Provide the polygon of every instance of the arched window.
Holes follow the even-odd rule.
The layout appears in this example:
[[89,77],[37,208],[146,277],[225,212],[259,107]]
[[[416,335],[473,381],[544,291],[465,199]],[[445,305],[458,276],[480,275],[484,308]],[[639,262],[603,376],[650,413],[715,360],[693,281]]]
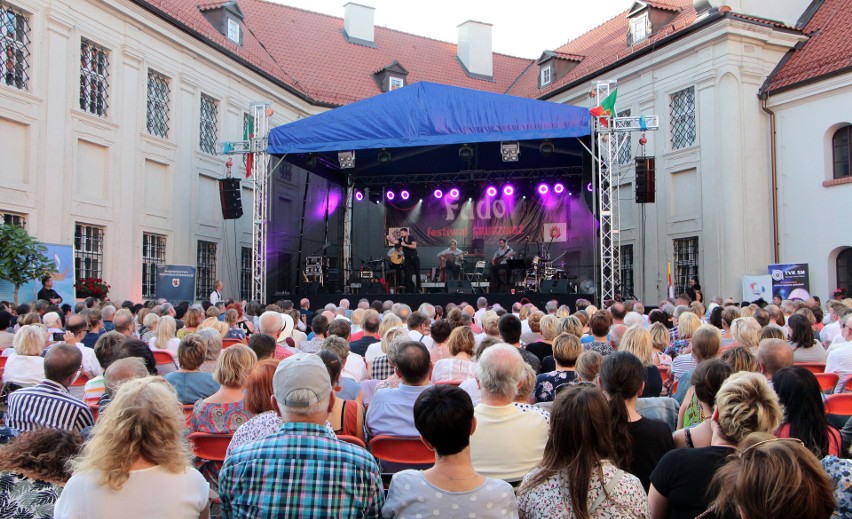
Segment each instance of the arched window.
[[837,257],[836,263],[837,269],[837,288],[845,288],[848,293],[852,293],[852,248],[845,248]]
[[833,177],[836,179],[850,177],[850,149],[852,149],[852,125],[847,125],[837,130],[834,134],[832,139],[833,161]]

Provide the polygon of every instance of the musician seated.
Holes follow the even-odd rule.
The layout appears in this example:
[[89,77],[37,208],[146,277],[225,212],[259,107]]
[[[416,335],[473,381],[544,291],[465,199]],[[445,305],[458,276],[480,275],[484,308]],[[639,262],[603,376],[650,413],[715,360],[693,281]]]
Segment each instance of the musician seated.
[[395,278],[395,283],[398,287],[403,281],[404,277],[404,255],[401,244],[396,244],[387,251],[388,261],[388,275],[393,271]]
[[440,261],[440,267],[445,270],[445,280],[455,280],[460,279],[461,266],[464,260],[464,252],[458,248],[457,241],[452,239],[450,242],[450,247],[442,251],[437,255]]
[[492,265],[491,270],[491,292],[500,292],[501,285],[509,287],[511,279],[511,273],[508,261],[514,257],[514,251],[508,245],[506,238],[501,238],[498,242],[498,248],[495,252],[491,261]]

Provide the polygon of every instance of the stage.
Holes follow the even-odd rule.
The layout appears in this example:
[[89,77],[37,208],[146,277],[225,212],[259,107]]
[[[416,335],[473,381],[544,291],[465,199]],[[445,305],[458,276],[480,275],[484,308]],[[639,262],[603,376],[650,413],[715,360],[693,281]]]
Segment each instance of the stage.
[[591,301],[594,296],[587,294],[510,293],[467,294],[457,293],[451,294],[444,293],[410,294],[389,294],[385,293],[371,294],[298,294],[291,296],[285,296],[280,299],[291,299],[297,307],[301,298],[307,298],[310,302],[310,308],[315,311],[320,311],[326,304],[331,303],[338,305],[342,299],[348,299],[350,303],[350,309],[356,309],[359,299],[390,301],[406,304],[415,310],[424,302],[445,307],[449,303],[457,304],[467,302],[476,308],[476,302],[479,297],[486,297],[489,306],[498,303],[509,312],[514,303],[526,298],[539,309],[543,311],[546,302],[554,299],[560,304],[567,304],[572,312],[576,311],[576,300],[583,298]]

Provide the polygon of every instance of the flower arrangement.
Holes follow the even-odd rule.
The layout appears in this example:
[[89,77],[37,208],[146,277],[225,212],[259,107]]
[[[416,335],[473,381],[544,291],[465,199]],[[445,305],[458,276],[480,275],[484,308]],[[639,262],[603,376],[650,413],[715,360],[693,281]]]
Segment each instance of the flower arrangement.
[[74,286],[77,293],[77,297],[94,297],[100,299],[104,299],[108,293],[111,287],[103,279],[99,278],[88,277],[77,279]]

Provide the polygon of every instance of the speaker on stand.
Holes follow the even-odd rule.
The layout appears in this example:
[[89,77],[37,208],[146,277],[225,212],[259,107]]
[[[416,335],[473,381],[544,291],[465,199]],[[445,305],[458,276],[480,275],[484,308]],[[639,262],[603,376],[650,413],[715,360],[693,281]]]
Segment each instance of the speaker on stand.
[[224,219],[238,219],[243,216],[243,211],[241,197],[241,184],[239,179],[230,177],[218,180],[219,186],[220,202]]
[[655,203],[655,157],[649,156],[637,156],[635,159],[635,199],[636,203]]

